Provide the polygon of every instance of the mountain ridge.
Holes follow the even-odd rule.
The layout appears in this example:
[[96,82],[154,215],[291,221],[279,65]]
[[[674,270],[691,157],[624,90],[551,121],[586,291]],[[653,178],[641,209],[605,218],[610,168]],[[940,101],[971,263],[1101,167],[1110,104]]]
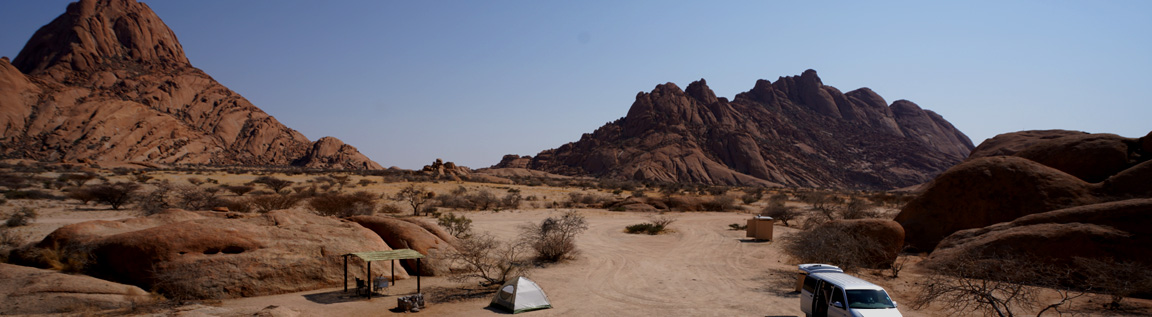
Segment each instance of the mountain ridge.
[[287,127],[237,93],[224,86],[190,63],[175,35],[147,5],[133,0],[83,0],[68,5],[66,12],[38,30],[15,59],[0,63],[0,156],[48,161],[138,161],[155,163],[272,166],[287,166],[295,163],[320,168],[383,169],[380,165],[342,142],[322,138],[324,145],[309,141],[303,134]]
[[584,175],[657,182],[681,182],[723,185],[793,186],[856,189],[892,189],[923,183],[964,159],[974,146],[967,137],[939,115],[906,100],[897,100],[890,105],[870,89],[864,87],[844,94],[834,87],[824,85],[814,70],[809,69],[798,76],[781,77],[775,82],[759,79],[751,90],[737,94],[733,100],[716,96],[703,79],[692,83],[682,90],[674,83],[659,84],[649,92],[639,92],[627,115],[582,136],[580,140],[530,156],[507,155],[495,167],[523,167],[566,175]]

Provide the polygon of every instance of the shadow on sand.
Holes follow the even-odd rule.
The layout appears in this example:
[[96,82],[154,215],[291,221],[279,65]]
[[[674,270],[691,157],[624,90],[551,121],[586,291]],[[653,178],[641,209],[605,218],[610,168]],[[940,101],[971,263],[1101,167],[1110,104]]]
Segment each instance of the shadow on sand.
[[742,243],[770,243],[774,241],[770,240],[760,240],[748,238],[743,238],[745,239],[737,239]]
[[[324,292],[303,295],[304,298],[310,301],[321,304],[333,304],[358,301],[365,301],[369,298],[361,296],[357,296],[354,291],[345,292],[342,290]],[[385,296],[378,295],[374,298],[381,298]]]

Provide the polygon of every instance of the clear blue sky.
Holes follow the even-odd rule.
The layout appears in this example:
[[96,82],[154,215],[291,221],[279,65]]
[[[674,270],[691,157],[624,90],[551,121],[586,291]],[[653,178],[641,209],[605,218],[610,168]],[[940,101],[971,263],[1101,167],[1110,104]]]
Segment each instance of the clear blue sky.
[[[569,142],[626,113],[636,94],[668,81],[682,86],[704,77],[719,96],[729,97],[751,88],[756,80],[799,74],[806,69],[816,69],[825,83],[846,91],[869,86],[889,102],[905,98],[942,115],[977,143],[1001,133],[1030,129],[1069,129],[1140,137],[1152,130],[1152,1],[920,1],[869,3],[854,1],[263,1],[145,1],[175,31],[192,63],[311,140],[330,135],[344,140],[384,166],[418,168],[438,158],[475,168],[487,167],[509,153],[530,155]],[[14,57],[34,31],[65,11],[66,1],[0,1],[0,55]]]

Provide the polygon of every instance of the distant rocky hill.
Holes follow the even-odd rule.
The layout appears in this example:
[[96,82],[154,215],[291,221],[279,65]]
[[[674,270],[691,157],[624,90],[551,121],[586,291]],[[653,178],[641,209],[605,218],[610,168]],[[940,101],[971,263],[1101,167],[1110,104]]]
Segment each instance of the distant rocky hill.
[[680,182],[725,185],[778,185],[854,189],[892,189],[923,183],[963,160],[974,147],[968,138],[939,115],[903,99],[890,104],[867,87],[844,93],[833,87],[824,85],[813,69],[799,76],[781,77],[775,83],[760,79],[750,91],[738,94],[732,101],[716,97],[703,79],[692,83],[683,90],[673,83],[658,85],[650,93],[640,92],[626,116],[601,127],[577,141],[530,156],[507,155],[495,168],[527,168],[567,175],[581,175],[661,182]]
[[324,168],[379,169],[380,165],[367,158],[353,147],[333,138],[325,138],[313,143],[300,133],[285,126],[190,63],[175,35],[147,5],[131,0],[84,0],[69,5],[65,13],[37,31],[15,59],[0,61],[0,157],[50,161],[140,161],[144,162],[234,165],[296,165]]

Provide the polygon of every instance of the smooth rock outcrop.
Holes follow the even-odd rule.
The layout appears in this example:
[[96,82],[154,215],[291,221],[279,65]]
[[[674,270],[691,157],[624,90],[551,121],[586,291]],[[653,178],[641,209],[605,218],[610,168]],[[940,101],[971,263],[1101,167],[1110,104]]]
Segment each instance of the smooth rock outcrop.
[[1137,262],[1152,266],[1152,199],[1132,199],[1068,208],[1024,216],[1012,221],[979,228],[959,231],[942,240],[929,258],[929,262],[945,263],[959,259],[1008,257],[1019,258],[1035,258],[1063,265],[1075,265],[1073,257],[1081,257],[1099,259],[1112,259],[1119,262]]
[[0,303],[3,303],[4,314],[23,315],[72,313],[91,313],[102,310],[123,309],[130,308],[137,304],[144,304],[154,300],[150,294],[139,287],[112,282],[82,275],[73,275],[50,270],[0,263]]
[[609,123],[581,137],[579,141],[541,152],[534,157],[507,155],[494,168],[529,168],[563,175],[605,177],[657,182],[697,183],[723,185],[824,187],[852,189],[892,189],[923,183],[965,158],[973,147],[968,138],[940,116],[905,100],[899,100],[889,105],[877,94],[866,87],[843,94],[834,87],[824,85],[812,69],[798,76],[781,77],[775,83],[760,79],[750,91],[739,94],[731,101],[716,96],[703,79],[692,83],[684,90],[672,83],[657,85],[652,91],[639,93],[625,117]]
[[[343,282],[343,255],[352,252],[391,250],[377,234],[357,224],[300,211],[280,210],[261,215],[170,210],[153,216],[117,221],[93,221],[64,226],[33,247],[13,253],[15,262],[43,266],[52,259],[44,259],[42,250],[63,250],[64,254],[82,252],[91,254],[88,272],[94,276],[150,289],[155,287],[168,296],[198,298],[225,298],[267,295],[338,286]],[[376,263],[373,276],[390,276],[390,263]],[[364,264],[352,259],[349,270],[352,276],[363,277]],[[397,270],[397,279],[409,277],[401,270]]]
[[959,230],[983,227],[1002,222],[1011,221],[1022,216],[1097,202],[1092,185],[1074,176],[1024,158],[1010,156],[975,158],[954,167],[931,182],[925,192],[907,204],[895,218],[905,229],[907,245],[918,250],[932,250],[941,239]]
[[[404,219],[381,216],[355,216],[348,219],[374,232],[394,249],[410,249],[415,250],[427,256],[431,254],[436,250],[447,251],[454,248],[455,238],[438,228],[430,230],[434,225],[414,219]],[[445,273],[436,271],[435,259],[428,257],[421,259],[419,273],[416,272],[417,261],[414,259],[402,260],[401,263],[408,272],[424,276],[433,276]]]

